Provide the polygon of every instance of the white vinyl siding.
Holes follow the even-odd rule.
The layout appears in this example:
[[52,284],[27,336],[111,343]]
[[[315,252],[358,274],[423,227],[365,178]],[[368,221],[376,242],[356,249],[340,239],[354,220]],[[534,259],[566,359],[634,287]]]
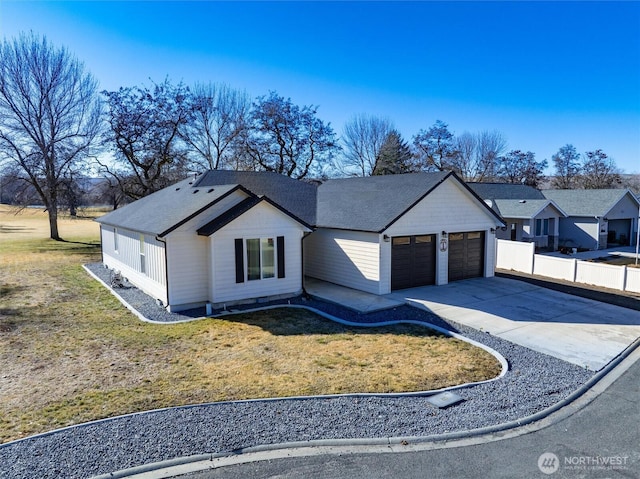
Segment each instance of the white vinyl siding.
[[320,228],[304,240],[305,256],[305,274],[315,278],[356,289],[381,295],[380,284],[380,235],[374,233]]
[[[296,294],[302,290],[302,258],[301,241],[306,228],[266,202],[262,202],[209,237],[209,249],[211,257],[212,284],[210,294],[210,301],[216,304],[274,296]],[[245,275],[247,267],[247,240],[259,238],[264,239],[271,238],[275,241],[278,236],[284,237],[285,263],[285,271],[284,278],[273,277],[260,280],[245,281],[241,283],[236,283],[235,244],[236,239],[243,239]],[[275,254],[273,260],[275,266],[277,258]]]
[[[438,248],[436,254],[436,284],[440,285],[448,283],[448,241],[446,251],[440,251],[440,242],[443,238],[441,232],[452,233],[485,231],[485,264],[484,277],[490,277],[494,275],[495,250],[495,234],[489,231],[499,225],[499,221],[485,208],[461,185],[454,178],[449,178],[426,197],[407,212],[383,233],[391,237],[408,235],[437,234]],[[391,247],[389,242],[382,242],[381,269],[385,283],[381,288],[383,293],[390,292]]]
[[[112,269],[118,271],[133,284],[154,298],[160,299],[163,303],[167,304],[166,283],[165,244],[149,235],[142,235],[137,232],[101,225],[101,234],[103,257],[103,263]],[[145,264],[143,270],[141,262],[141,251],[144,251],[144,258]],[[115,250],[117,244],[119,250]]]
[[169,283],[169,299],[170,309],[174,311],[199,306],[209,301],[209,294],[211,286],[211,262],[209,244],[209,238],[197,235],[197,230],[246,198],[246,192],[236,191],[212,206],[206,211],[182,225],[166,236]]

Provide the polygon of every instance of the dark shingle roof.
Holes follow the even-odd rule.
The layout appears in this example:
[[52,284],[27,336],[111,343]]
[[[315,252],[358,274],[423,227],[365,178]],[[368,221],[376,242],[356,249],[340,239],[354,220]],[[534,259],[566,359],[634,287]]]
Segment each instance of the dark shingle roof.
[[[327,180],[319,186],[274,173],[264,172],[244,172],[212,170],[194,179],[187,179],[103,216],[96,221],[101,223],[156,235],[164,236],[239,188],[251,196],[200,229],[197,233],[208,235],[253,207],[260,201],[267,201],[306,226],[314,226],[376,232],[382,232],[450,176],[466,188],[465,184],[451,172],[421,173]],[[499,215],[478,198],[479,202],[501,222]]]
[[606,216],[613,207],[627,194],[634,200],[638,202],[634,195],[627,190],[621,189],[590,189],[588,190],[542,190],[545,197],[554,201],[565,211],[568,216],[577,216],[581,217],[594,216]]
[[177,183],[111,212],[95,220],[100,223],[155,235],[163,236],[239,188],[238,184],[219,185],[215,187],[196,187],[193,178],[189,178]]
[[490,199],[529,200],[546,199],[542,192],[530,186],[518,184],[494,183],[480,183],[470,182],[466,184],[482,199]]
[[251,196],[231,208],[213,220],[197,230],[197,234],[203,236],[209,236],[233,221],[262,201],[262,199],[256,196]]
[[[318,201],[317,226],[322,227],[378,232],[384,231],[410,208],[450,176],[457,178],[452,173],[444,172],[435,173],[417,173],[398,175],[375,176],[362,178],[350,178],[329,180],[318,187]],[[501,221],[497,214],[487,206],[487,210],[494,214]]]
[[210,170],[202,175],[193,186],[203,188],[219,185],[239,184],[259,196],[265,196],[307,224],[313,225],[316,221],[316,185],[305,181],[296,180],[274,172],[262,172],[215,170]]

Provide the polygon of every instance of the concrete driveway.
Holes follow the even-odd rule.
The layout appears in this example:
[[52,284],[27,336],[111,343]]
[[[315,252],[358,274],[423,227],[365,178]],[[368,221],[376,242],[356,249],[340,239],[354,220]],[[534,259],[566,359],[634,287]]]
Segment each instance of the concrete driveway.
[[475,328],[543,353],[562,359],[594,371],[600,370],[640,336],[640,312],[550,290],[516,280],[493,277],[460,281],[441,286],[422,287],[393,292],[387,297],[429,310],[442,318]]

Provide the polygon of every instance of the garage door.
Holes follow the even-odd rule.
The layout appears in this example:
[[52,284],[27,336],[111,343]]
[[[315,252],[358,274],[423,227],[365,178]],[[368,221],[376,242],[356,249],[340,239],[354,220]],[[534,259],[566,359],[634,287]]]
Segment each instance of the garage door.
[[453,281],[484,276],[484,264],[485,232],[468,232],[464,233],[449,233],[448,277],[449,281]]
[[435,284],[435,263],[436,241],[435,235],[418,235],[414,236],[392,237],[391,281],[391,289],[394,290]]
[[631,219],[618,219],[616,220],[609,220],[608,225],[608,231],[607,244],[623,246],[629,246],[631,243]]

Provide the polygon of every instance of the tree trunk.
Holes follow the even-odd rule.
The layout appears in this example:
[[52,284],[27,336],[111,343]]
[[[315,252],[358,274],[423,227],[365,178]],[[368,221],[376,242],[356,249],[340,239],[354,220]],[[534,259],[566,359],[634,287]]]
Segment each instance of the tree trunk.
[[58,230],[57,215],[57,207],[50,207],[48,210],[49,223],[50,227],[50,238],[57,241],[61,241]]

